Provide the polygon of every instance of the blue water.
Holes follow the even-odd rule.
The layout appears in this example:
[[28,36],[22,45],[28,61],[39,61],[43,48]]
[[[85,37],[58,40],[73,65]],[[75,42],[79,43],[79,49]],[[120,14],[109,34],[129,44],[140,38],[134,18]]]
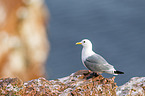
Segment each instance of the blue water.
[[[50,21],[48,26],[49,28],[48,37],[50,41],[51,45],[51,50],[47,61],[47,65],[46,69],[48,74],[49,79],[55,79],[67,76],[76,71],[86,69],[83,65],[81,61],[81,52],[82,46],[76,46],[75,43],[82,40],[82,39],[87,38],[91,40],[93,44],[93,50],[97,53],[101,55],[111,64],[118,70],[126,72],[125,74],[116,76],[115,82],[117,82],[117,85],[121,85],[128,81],[131,78],[135,76],[145,76],[145,0],[45,0],[46,3],[49,9],[50,13]],[[107,78],[114,75],[109,75],[104,73],[103,76]]]

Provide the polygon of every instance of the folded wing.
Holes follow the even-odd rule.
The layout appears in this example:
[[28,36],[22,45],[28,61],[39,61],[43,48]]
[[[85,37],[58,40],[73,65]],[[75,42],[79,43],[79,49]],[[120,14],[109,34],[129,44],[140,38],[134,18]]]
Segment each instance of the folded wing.
[[101,72],[99,73],[107,72],[113,70],[111,71],[115,70],[113,66],[109,64],[108,63],[103,57],[97,54],[95,54],[87,58],[84,62],[84,63],[89,70],[96,72]]

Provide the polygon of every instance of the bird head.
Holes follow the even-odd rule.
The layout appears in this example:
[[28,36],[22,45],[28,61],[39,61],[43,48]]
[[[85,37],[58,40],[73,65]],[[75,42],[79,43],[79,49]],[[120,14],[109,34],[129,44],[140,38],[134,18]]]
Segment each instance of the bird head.
[[92,44],[90,40],[86,39],[84,39],[80,42],[77,42],[76,45],[80,44],[81,45],[85,48],[87,47],[91,47],[92,49]]

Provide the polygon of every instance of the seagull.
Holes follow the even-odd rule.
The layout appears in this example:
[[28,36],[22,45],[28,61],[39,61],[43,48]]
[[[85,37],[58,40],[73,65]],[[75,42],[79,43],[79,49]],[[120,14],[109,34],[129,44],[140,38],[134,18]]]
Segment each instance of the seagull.
[[124,74],[124,72],[119,71],[115,70],[114,66],[113,66],[106,61],[103,57],[98,54],[95,53],[92,49],[92,45],[91,41],[87,39],[83,39],[81,42],[77,42],[76,45],[80,44],[81,45],[83,46],[82,53],[82,62],[86,68],[87,68],[92,71],[92,72],[101,74],[102,73],[106,73],[116,75],[120,74]]

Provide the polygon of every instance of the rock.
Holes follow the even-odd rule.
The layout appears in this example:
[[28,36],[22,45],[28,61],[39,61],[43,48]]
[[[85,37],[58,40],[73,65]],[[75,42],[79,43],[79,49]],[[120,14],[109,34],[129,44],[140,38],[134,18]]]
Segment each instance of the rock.
[[[44,65],[46,61],[49,49],[49,43],[47,37],[46,30],[46,26],[47,18],[49,18],[48,13],[48,12],[45,7],[44,0],[15,0],[11,1],[7,0],[0,0],[0,51],[0,78],[13,77],[17,77],[24,81],[26,81],[37,78],[41,76],[45,76],[45,65]],[[36,73],[37,70],[37,75]]]
[[117,93],[115,93],[119,96],[145,96],[145,77],[135,77],[131,78],[131,80],[125,84],[121,86],[120,85],[117,89]]
[[32,95],[39,96],[62,96],[144,96],[145,88],[145,77],[135,77],[125,84],[121,86],[117,87],[116,83],[114,83],[114,81],[115,77],[109,78],[105,78],[101,75],[95,76],[90,77],[92,78],[86,78],[91,74],[89,71],[85,70],[81,70],[74,73],[73,73],[69,76],[61,78],[54,80],[49,80],[49,81],[42,77],[38,78],[39,79],[34,79],[30,81],[24,82],[21,80],[17,78],[6,78],[0,79],[0,94],[3,95],[24,95],[28,96]]
[[[26,82],[23,83],[22,81],[17,78],[9,78],[1,79],[0,82],[0,90],[1,95],[8,95],[6,94],[12,95],[10,94],[17,95],[33,95],[40,96],[38,95],[59,96],[73,96],[92,95],[90,96],[99,95],[108,95],[108,96],[116,94],[116,89],[117,87],[115,82],[114,84],[114,77],[112,78],[105,78],[101,75],[100,75],[96,77],[95,76],[91,78],[87,79],[86,79],[85,75],[78,73],[82,73],[80,70],[79,72],[73,73],[69,76],[55,80],[51,80],[49,81],[44,78],[40,77],[41,78],[36,79]],[[85,72],[87,72],[86,70]]]

